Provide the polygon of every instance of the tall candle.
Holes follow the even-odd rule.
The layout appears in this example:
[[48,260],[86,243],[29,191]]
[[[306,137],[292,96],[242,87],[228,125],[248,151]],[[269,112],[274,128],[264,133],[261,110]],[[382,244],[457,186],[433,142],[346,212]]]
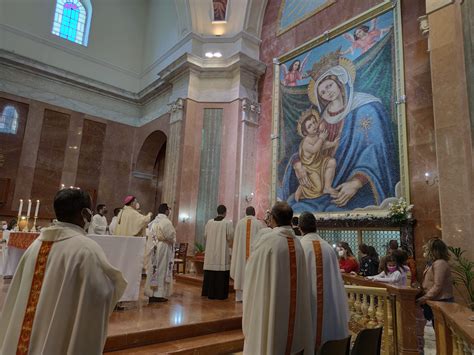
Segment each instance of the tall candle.
[[23,206],[23,201],[24,200],[20,199],[20,202],[18,215],[22,216],[21,215]]
[[40,205],[40,201],[38,199],[36,202],[35,216],[34,214],[35,219],[36,218],[38,217],[39,207]]
[[28,219],[30,216],[31,209],[32,203],[30,198],[28,201],[27,216]]

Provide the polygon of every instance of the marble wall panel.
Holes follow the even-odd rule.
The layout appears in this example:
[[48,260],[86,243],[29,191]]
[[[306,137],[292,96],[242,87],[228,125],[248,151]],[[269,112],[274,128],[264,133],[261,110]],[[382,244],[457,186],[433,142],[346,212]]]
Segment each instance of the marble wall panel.
[[472,199],[474,195],[473,153],[470,116],[469,111],[463,43],[461,39],[463,35],[460,4],[456,2],[429,14],[431,74],[433,86],[433,102],[435,121],[435,131],[437,159],[439,174],[440,203],[443,240],[449,245],[461,247],[467,251],[466,257],[474,259],[474,249],[472,245],[472,231],[474,226],[473,217],[474,203]]
[[[75,186],[79,187],[84,190],[88,191],[91,196],[94,210],[97,203],[103,203],[97,199],[99,184],[99,179],[102,167],[102,161],[103,149],[106,132],[106,124],[87,119],[85,119],[82,126],[81,143],[78,149],[76,145],[68,146],[68,150],[75,151],[79,150],[75,183]],[[71,133],[75,136],[78,136],[78,131]]]
[[70,120],[70,115],[47,109],[44,112],[44,117],[43,124],[41,129],[40,142],[38,150],[31,196],[33,200],[40,199],[42,214],[48,218],[54,218],[53,202],[54,197],[60,186],[62,173],[64,165],[64,160]]
[[14,201],[14,188],[18,181],[17,174],[21,156],[28,115],[29,108],[28,104],[6,98],[0,97],[0,116],[3,112],[6,106],[13,106],[18,114],[17,123],[19,125],[15,134],[0,133],[0,179],[2,179],[2,189],[0,199],[0,214],[15,216],[16,212],[12,212],[18,208],[18,200]]
[[100,172],[98,195],[98,200],[107,205],[110,211],[107,217],[110,221],[113,215],[112,212],[114,208],[123,207],[123,198],[130,193],[131,168],[132,162],[133,140],[135,132],[133,127],[114,122],[108,121],[105,134],[102,157],[102,168]]

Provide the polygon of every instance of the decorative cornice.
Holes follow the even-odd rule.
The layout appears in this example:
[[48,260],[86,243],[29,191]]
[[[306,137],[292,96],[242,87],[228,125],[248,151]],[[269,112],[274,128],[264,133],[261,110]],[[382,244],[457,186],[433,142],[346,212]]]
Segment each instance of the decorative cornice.
[[261,110],[261,105],[257,102],[251,100],[245,97],[242,101],[242,121],[250,124],[258,126]]
[[81,51],[72,48],[68,46],[61,45],[61,44],[48,39],[19,29],[5,24],[0,24],[0,28],[11,33],[18,35],[44,45],[61,50],[70,54],[106,67],[115,70],[132,77],[138,79],[140,78],[140,73],[112,64],[108,62],[86,54]]
[[186,43],[192,40],[198,41],[202,44],[223,43],[234,43],[241,39],[245,39],[258,46],[260,45],[261,41],[260,39],[253,35],[244,31],[242,31],[237,34],[231,37],[202,36],[193,32],[188,32],[184,37],[146,68],[143,71],[140,76],[141,79],[151,72],[156,69],[168,58],[172,57],[178,53],[181,48],[185,47]]
[[155,81],[138,93],[135,93],[76,74],[19,55],[5,50],[0,50],[0,64],[11,67],[58,82],[77,87],[96,93],[138,105],[144,105],[165,91],[170,89],[173,81],[181,75],[191,70],[202,75],[209,74],[216,77],[223,76],[228,76],[229,72],[239,68],[254,73],[255,77],[263,74],[266,68],[265,64],[242,53],[238,53],[228,58],[213,60],[201,58],[189,53],[184,54],[161,71]]
[[428,37],[429,35],[430,28],[429,25],[428,15],[426,15],[418,17],[419,29],[423,37]]

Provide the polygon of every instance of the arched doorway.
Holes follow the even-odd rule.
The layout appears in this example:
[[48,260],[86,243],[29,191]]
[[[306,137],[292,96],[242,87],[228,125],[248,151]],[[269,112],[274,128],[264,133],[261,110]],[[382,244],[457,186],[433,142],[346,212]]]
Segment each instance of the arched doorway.
[[161,131],[154,131],[145,139],[137,156],[135,167],[132,173],[132,189],[135,193],[141,204],[143,212],[151,211],[156,214],[158,206],[162,200],[165,166],[166,148],[167,136]]

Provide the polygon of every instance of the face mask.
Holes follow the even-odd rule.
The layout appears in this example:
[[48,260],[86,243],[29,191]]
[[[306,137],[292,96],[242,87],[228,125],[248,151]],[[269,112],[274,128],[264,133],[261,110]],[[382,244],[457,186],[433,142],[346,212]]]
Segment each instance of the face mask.
[[388,266],[387,268],[390,274],[391,273],[392,273],[396,271],[397,270],[397,266]]
[[136,201],[135,208],[137,210],[140,208],[140,204],[137,202]]
[[338,253],[339,256],[341,257],[345,256],[345,251],[343,250],[339,250]]
[[2,229],[5,230],[7,230],[8,227],[5,223],[3,226],[2,224]]

